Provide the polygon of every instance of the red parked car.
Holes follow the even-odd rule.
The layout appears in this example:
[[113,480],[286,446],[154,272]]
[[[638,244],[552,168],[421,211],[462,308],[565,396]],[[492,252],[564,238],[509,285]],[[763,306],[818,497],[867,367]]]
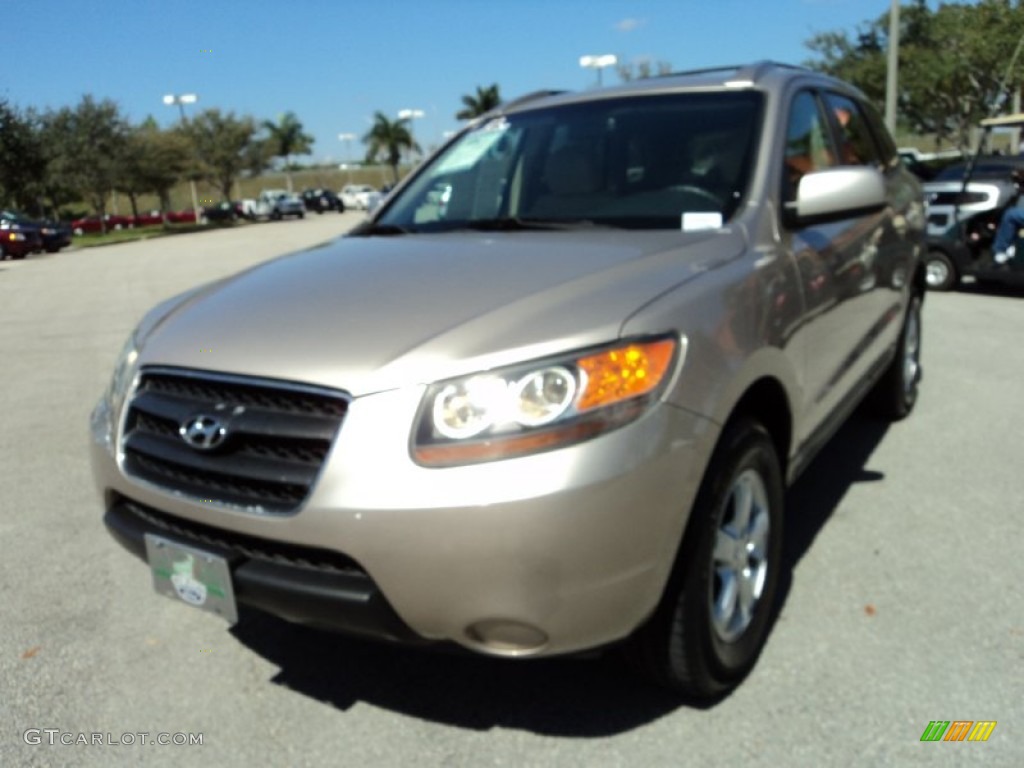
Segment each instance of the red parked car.
[[171,223],[194,223],[196,220],[195,211],[190,209],[185,211],[171,212],[167,213],[167,221]]
[[163,223],[163,214],[158,210],[155,209],[148,212],[142,213],[135,217],[134,218],[135,227],[158,226]]
[[[80,235],[88,233],[98,233],[103,231],[103,227],[99,216],[89,216],[74,220],[71,224],[72,230],[75,235]],[[133,217],[114,214],[105,214],[103,218],[104,219],[107,231],[118,230],[135,227],[135,221]]]

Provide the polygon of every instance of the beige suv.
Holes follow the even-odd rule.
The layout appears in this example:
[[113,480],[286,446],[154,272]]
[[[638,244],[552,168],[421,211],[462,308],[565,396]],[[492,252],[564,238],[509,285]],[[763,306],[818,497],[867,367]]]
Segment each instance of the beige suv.
[[673,75],[582,93],[542,93],[504,106],[469,125],[421,166],[364,225],[336,242],[276,260],[168,301],[151,311],[132,334],[92,419],[91,459],[112,536],[148,562],[157,591],[235,621],[240,610],[261,609],[295,622],[412,644],[451,644],[498,657],[539,657],[618,645],[654,679],[694,696],[719,696],[745,677],[766,640],[780,569],[784,490],[866,394],[887,417],[900,418],[913,408],[920,372],[923,211],[920,187],[904,168],[876,113],[853,87],[802,69],[764,64]]

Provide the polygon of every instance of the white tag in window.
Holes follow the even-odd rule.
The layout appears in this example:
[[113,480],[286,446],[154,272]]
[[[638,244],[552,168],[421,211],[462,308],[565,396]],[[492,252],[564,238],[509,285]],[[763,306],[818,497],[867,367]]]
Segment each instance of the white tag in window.
[[721,212],[687,212],[682,214],[681,221],[681,227],[683,231],[688,232],[715,229],[721,228],[723,222],[723,218]]

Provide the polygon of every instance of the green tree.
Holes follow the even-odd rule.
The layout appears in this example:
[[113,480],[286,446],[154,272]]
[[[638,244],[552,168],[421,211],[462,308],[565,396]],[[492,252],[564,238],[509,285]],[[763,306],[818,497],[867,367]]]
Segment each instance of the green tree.
[[128,125],[115,102],[108,100],[98,102],[90,95],[85,95],[75,109],[64,107],[51,115],[49,132],[58,139],[50,163],[50,170],[68,186],[79,190],[96,214],[103,216],[108,195],[115,188],[120,170]]
[[[971,132],[979,120],[1005,108],[1010,95],[1024,83],[1024,57],[1013,58],[1024,24],[1024,4],[1017,0],[981,0],[975,4],[943,3],[934,11],[922,0],[915,0],[900,10],[899,89],[897,101],[900,126],[915,132],[935,134],[937,142],[949,138],[963,148],[969,145]],[[854,33],[835,31],[818,34],[805,43],[819,58],[807,62],[808,66],[847,80],[862,89],[879,107],[884,103],[888,28],[888,12],[873,21],[861,24]]]
[[501,99],[498,84],[495,83],[485,88],[477,85],[475,94],[469,94],[461,96],[464,107],[454,116],[459,120],[471,120],[488,112],[501,104]]
[[245,152],[245,171],[252,176],[258,176],[273,167],[274,149],[269,139],[254,138],[248,146]]
[[40,199],[43,193],[47,162],[42,138],[40,121],[34,113],[20,111],[5,100],[0,100],[0,201],[37,215],[42,213]]
[[154,119],[150,117],[140,125],[133,128],[126,138],[117,189],[129,196],[134,216],[138,216],[137,199],[139,194],[154,193],[159,197],[162,212],[166,213],[170,206],[170,191],[194,164],[194,151],[188,137],[180,130],[161,131]]
[[294,191],[290,169],[292,155],[301,154],[311,154],[314,138],[303,132],[303,125],[292,111],[279,116],[277,124],[269,120],[264,122],[262,127],[269,133],[268,141],[273,155],[284,159],[287,182],[289,192]]
[[381,154],[385,155],[386,161],[392,170],[393,181],[397,183],[399,177],[398,170],[402,150],[420,151],[420,147],[414,140],[409,125],[409,120],[401,118],[392,121],[384,113],[377,111],[374,116],[374,123],[368,132],[363,136],[362,140],[367,146],[366,163],[375,163]]
[[232,111],[223,115],[219,109],[207,109],[196,116],[185,129],[193,142],[200,165],[200,173],[218,188],[225,200],[230,199],[232,189],[238,177],[248,169],[252,144],[256,130],[255,121],[249,117],[236,117]]
[[62,207],[70,203],[82,200],[84,196],[83,192],[77,187],[74,175],[62,159],[69,154],[73,154],[73,149],[69,147],[72,138],[58,124],[58,112],[51,110],[38,115],[40,136],[46,163],[41,179],[43,196],[47,203],[48,214],[54,218],[62,218],[61,211]]

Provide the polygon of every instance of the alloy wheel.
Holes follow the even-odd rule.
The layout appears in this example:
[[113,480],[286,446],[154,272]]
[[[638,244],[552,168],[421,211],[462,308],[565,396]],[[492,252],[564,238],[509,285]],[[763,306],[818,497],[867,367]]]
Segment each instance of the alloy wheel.
[[768,570],[767,553],[770,529],[770,514],[768,496],[764,481],[756,469],[748,468],[736,477],[728,494],[715,540],[711,561],[710,600],[711,624],[718,637],[725,642],[732,642],[742,635],[749,626],[763,593]]

